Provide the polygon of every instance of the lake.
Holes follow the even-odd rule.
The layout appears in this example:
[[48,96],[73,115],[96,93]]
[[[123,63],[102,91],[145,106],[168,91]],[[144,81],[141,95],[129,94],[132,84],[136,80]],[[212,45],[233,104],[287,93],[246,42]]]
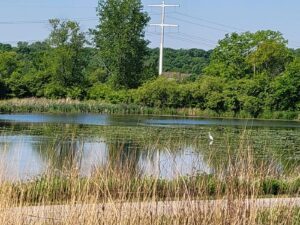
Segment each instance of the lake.
[[[180,176],[188,176],[205,173],[210,174],[223,169],[225,172],[229,162],[240,156],[252,154],[254,163],[262,162],[270,167],[275,173],[284,174],[294,170],[300,166],[300,123],[295,121],[238,120],[232,119],[208,119],[173,117],[143,116],[119,116],[88,114],[20,114],[10,115],[0,114],[0,164],[1,178],[5,180],[26,180],[39,176],[51,169],[59,173],[70,170],[75,169],[83,176],[90,176],[96,169],[109,167],[118,169],[131,171],[135,176],[152,176],[170,179]],[[210,131],[215,141],[209,140],[208,135]]]

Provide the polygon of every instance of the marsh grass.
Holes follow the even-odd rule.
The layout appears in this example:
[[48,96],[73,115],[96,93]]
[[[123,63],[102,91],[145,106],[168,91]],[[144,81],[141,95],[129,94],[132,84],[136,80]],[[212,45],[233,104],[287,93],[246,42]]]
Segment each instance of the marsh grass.
[[[25,99],[14,99],[0,100],[0,113],[93,113],[108,114],[131,115],[158,115],[181,116],[199,117],[208,118],[253,118],[253,116],[246,112],[242,111],[238,113],[230,112],[217,112],[208,109],[204,110],[197,108],[185,107],[181,108],[167,107],[157,108],[159,107],[149,107],[129,102],[116,104],[108,103],[104,101],[90,100],[86,100],[82,101],[69,99],[56,99],[34,98],[27,98]],[[265,119],[294,120],[299,120],[300,116],[300,113],[296,111],[265,111],[256,118]]]
[[85,101],[74,100],[68,99],[62,99],[54,100],[56,99],[34,98],[27,99],[18,99],[0,100],[0,112],[3,113],[67,113],[89,113],[112,114],[151,114],[162,114],[166,113],[171,115],[176,113],[176,110],[172,109],[158,109],[146,107],[139,106],[134,104],[114,104],[106,103],[102,101],[89,100]]
[[[249,201],[255,202],[258,198],[271,197],[277,199],[284,197],[297,197],[300,190],[300,178],[296,176],[280,176],[276,171],[276,167],[254,159],[253,150],[247,132],[241,134],[239,147],[233,150],[228,144],[227,159],[226,167],[216,168],[213,174],[195,174],[191,176],[185,176],[179,175],[173,179],[163,179],[155,176],[147,177],[143,176],[133,169],[129,158],[121,167],[117,164],[111,163],[101,168],[95,168],[92,174],[87,177],[82,177],[77,166],[70,164],[69,159],[66,158],[60,171],[50,167],[44,174],[31,180],[9,181],[1,179],[0,190],[0,224],[115,224],[231,224],[299,224],[300,209],[295,206],[274,206],[262,207],[257,204],[245,204]],[[121,147],[113,159],[123,156]]]

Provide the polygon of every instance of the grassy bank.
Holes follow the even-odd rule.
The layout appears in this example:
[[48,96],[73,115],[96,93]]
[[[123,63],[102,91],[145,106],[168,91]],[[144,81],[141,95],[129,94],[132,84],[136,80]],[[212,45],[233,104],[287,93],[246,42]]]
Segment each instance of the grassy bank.
[[[85,178],[80,177],[75,170],[69,173],[61,174],[60,176],[49,173],[35,180],[19,182],[2,182],[0,186],[0,220],[1,224],[121,224],[227,224],[299,224],[300,209],[296,207],[285,207],[281,206],[261,207],[257,205],[248,205],[241,203],[249,199],[253,200],[266,197],[278,199],[284,196],[297,197],[300,190],[300,178],[289,178],[265,177],[262,170],[256,171],[249,164],[243,169],[234,165],[230,168],[228,174],[200,175],[192,177],[179,177],[173,180],[163,180],[152,177],[144,178],[136,176],[132,177],[131,171],[120,171],[110,168],[95,171],[91,177]],[[201,206],[189,208],[186,204],[181,212],[174,213],[167,210],[163,212],[158,203],[166,203],[171,201],[188,202],[192,200],[213,200],[222,199],[227,200],[225,205],[213,205]],[[62,205],[67,208],[77,208],[77,211],[68,211],[62,214],[49,212],[38,217],[33,218],[23,212],[18,214],[21,209],[25,211],[26,207],[37,206],[41,210],[51,205]],[[139,208],[146,202],[153,202],[153,211],[144,211]],[[139,209],[125,214],[119,213],[127,210],[128,204],[135,204]],[[15,211],[14,216],[5,214],[6,210],[10,211],[13,207]],[[103,205],[100,210],[93,207],[98,204]],[[110,204],[110,210],[105,209],[105,204]],[[89,205],[89,207],[77,207],[80,205]],[[12,220],[14,223],[5,223]],[[39,223],[35,221],[44,221]]]
[[225,198],[232,193],[234,198],[238,198],[240,194],[245,198],[251,198],[254,196],[261,198],[267,197],[298,196],[300,192],[300,177],[291,179],[268,177],[252,180],[245,180],[234,177],[223,179],[218,178],[212,175],[201,175],[193,177],[179,177],[173,180],[157,179],[152,177],[144,178],[133,178],[128,176],[128,174],[114,174],[110,173],[105,175],[101,173],[88,178],[84,178],[68,176],[46,176],[30,181],[25,181],[17,183],[3,183],[0,188],[4,192],[9,193],[9,197],[18,202],[24,203],[28,205],[39,205],[41,201],[46,204],[67,204],[71,201],[78,203],[86,203],[87,198],[97,202],[120,201],[132,202],[139,201],[150,201],[154,199],[158,201],[191,200],[221,199]]
[[[89,100],[85,101],[71,100],[67,99],[53,100],[41,98],[31,98],[27,99],[18,99],[0,100],[0,113],[88,113],[111,114],[130,115],[128,114],[143,115],[159,115],[182,116],[212,118],[253,118],[249,113],[243,112],[236,113],[230,112],[217,113],[217,112],[210,110],[203,110],[196,108],[170,108],[166,107],[162,108],[153,108],[130,103],[130,104],[121,103],[117,104],[106,103],[102,101]],[[299,120],[299,112],[286,111],[276,112],[265,111],[256,118],[261,119],[270,119],[293,120]]]

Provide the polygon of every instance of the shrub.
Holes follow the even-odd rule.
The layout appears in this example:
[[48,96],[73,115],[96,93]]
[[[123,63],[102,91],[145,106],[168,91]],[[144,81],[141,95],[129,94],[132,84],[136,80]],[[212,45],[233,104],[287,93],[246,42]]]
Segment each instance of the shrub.
[[109,94],[110,96],[113,91],[111,87],[105,84],[97,84],[93,86],[89,89],[88,96],[89,99],[98,100],[103,100],[107,99],[107,97]]
[[178,107],[180,104],[178,100],[179,100],[180,93],[179,86],[175,80],[166,78],[165,77],[161,77],[153,81],[150,81],[146,83],[137,90],[137,93],[135,101],[143,105],[151,107]]
[[8,89],[5,84],[4,81],[3,82],[0,78],[0,99],[2,99],[6,97],[7,97]]
[[67,92],[67,96],[72,99],[83,99],[84,95],[84,92],[82,88],[78,87],[71,87],[73,88],[69,88]]
[[66,88],[63,87],[63,86],[53,83],[49,84],[45,87],[45,93],[44,93],[46,98],[54,98],[56,99],[61,98],[65,98],[67,96],[67,92]]
[[265,195],[269,194],[273,195],[277,195],[282,194],[286,192],[288,186],[286,182],[284,180],[280,180],[272,178],[268,178],[264,180],[262,184],[263,192]]

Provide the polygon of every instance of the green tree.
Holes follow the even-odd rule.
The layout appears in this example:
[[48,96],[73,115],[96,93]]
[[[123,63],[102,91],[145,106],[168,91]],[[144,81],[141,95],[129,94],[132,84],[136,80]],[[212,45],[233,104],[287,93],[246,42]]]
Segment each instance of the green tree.
[[12,51],[10,52],[4,52],[0,53],[0,80],[4,89],[1,94],[8,94],[8,92],[11,96],[20,97],[27,97],[29,94],[28,85],[27,87],[26,83],[23,78],[23,75],[26,69],[28,69],[30,66],[25,63],[20,56],[16,52]]
[[291,52],[287,47],[287,42],[283,37],[281,33],[268,30],[266,31],[259,31],[255,33],[246,32],[241,34],[233,33],[231,35],[227,35],[223,40],[219,41],[219,45],[214,49],[209,66],[205,70],[206,74],[224,77],[228,79],[238,79],[252,76],[258,73],[264,73],[269,76],[278,76],[292,60]]
[[136,101],[141,104],[152,107],[177,107],[181,104],[177,101],[180,99],[179,86],[176,82],[176,81],[172,79],[168,79],[164,77],[160,77],[156,79],[155,80],[146,82],[145,84],[138,89],[136,97]]
[[17,61],[17,69],[5,80],[11,91],[11,95],[17,97],[23,97],[42,96],[44,86],[46,85],[48,80],[44,79],[42,71],[43,71],[45,67],[43,62],[48,60],[43,60],[44,56],[50,49],[49,45],[45,42],[38,42],[31,44],[24,42],[18,42],[17,46],[14,50],[15,57]]
[[100,56],[106,68],[110,80],[115,87],[134,88],[138,86],[141,82],[144,65],[143,64],[144,58],[147,52],[147,46],[148,42],[144,39],[144,29],[149,20],[148,14],[142,11],[143,7],[140,0],[99,0],[98,7],[97,9],[100,23],[93,32],[96,45],[98,47]]
[[93,49],[89,49],[89,53],[87,55],[88,59],[89,58],[87,67],[84,69],[90,87],[94,85],[103,84],[101,83],[106,83],[108,78],[108,74],[106,73],[106,69],[104,64],[98,51],[97,50],[92,48]]
[[296,58],[288,67],[286,71],[281,75],[276,78],[271,84],[271,92],[268,97],[267,103],[271,110],[300,110],[300,58]]
[[265,73],[269,76],[273,77],[277,76],[284,71],[286,67],[293,59],[291,50],[287,48],[286,43],[278,42],[275,40],[268,40],[257,45],[256,50],[251,53],[245,60],[252,66],[254,75],[258,73]]
[[240,35],[236,33],[232,33],[231,35],[227,34],[223,40],[219,41],[219,44],[214,50],[211,57],[211,61],[209,65],[205,70],[206,74],[215,76],[219,76],[231,79],[239,79],[245,76],[250,73],[251,69],[249,65],[245,61],[246,57],[249,53],[249,51],[252,47],[251,45],[252,39],[252,35],[249,31],[245,33]]
[[225,81],[224,78],[217,77],[211,76],[202,76],[196,82],[191,88],[192,95],[193,99],[195,105],[203,110],[207,108],[217,111],[218,113],[224,111],[225,109],[225,97],[223,94]]
[[18,60],[17,56],[18,56],[16,52],[4,52],[0,53],[0,78],[5,79],[10,77],[12,73],[16,71],[18,67]]
[[2,99],[6,97],[7,97],[8,91],[8,89],[4,81],[0,78],[0,99]]
[[13,48],[12,47],[10,44],[6,44],[0,43],[0,52],[8,51],[12,51]]
[[45,73],[50,74],[50,82],[45,88],[45,95],[49,97],[65,97],[78,98],[82,97],[83,90],[85,86],[85,79],[83,71],[87,63],[83,54],[84,45],[86,41],[84,33],[80,31],[80,27],[78,23],[73,21],[61,21],[58,19],[51,19],[50,23],[52,30],[49,37],[49,43],[52,47],[45,58],[46,62]]
[[296,57],[300,57],[300,49],[298,49],[300,48],[296,49],[293,50],[292,48],[292,51]]
[[259,98],[252,96],[243,95],[239,97],[241,98],[240,99],[242,107],[243,110],[248,113],[255,118],[259,116],[259,115],[263,110],[263,100]]
[[[167,72],[177,72],[189,74],[194,74],[198,75],[201,74],[204,67],[208,65],[211,52],[200,49],[177,49],[165,48],[164,57],[164,70]],[[146,61],[150,61],[156,73],[158,69],[159,49],[157,48],[153,49],[149,49],[150,54]]]

